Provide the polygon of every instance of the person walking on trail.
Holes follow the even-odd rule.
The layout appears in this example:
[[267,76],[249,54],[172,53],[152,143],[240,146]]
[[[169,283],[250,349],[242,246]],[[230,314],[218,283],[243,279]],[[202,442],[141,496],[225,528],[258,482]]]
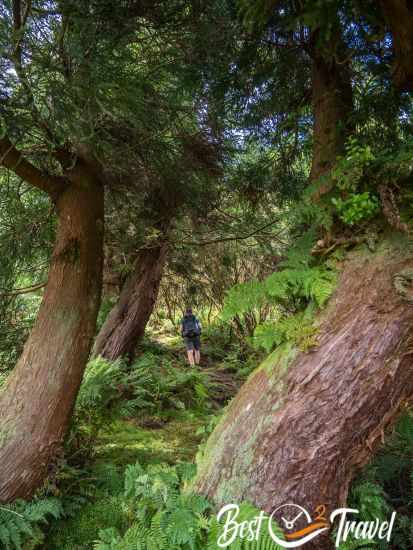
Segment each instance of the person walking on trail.
[[181,334],[184,340],[187,352],[188,361],[191,366],[199,365],[200,361],[200,346],[201,324],[197,317],[193,313],[191,308],[187,308],[186,312],[181,322]]

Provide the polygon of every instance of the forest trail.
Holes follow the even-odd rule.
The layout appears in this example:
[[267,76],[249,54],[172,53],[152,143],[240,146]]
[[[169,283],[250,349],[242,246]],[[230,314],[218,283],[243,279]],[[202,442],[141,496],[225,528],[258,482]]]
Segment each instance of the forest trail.
[[[166,408],[155,413],[147,413],[115,418],[100,430],[93,447],[93,456],[84,466],[81,477],[75,480],[72,495],[84,501],[74,517],[53,523],[44,550],[85,550],[93,547],[93,542],[98,538],[100,529],[105,529],[109,524],[122,529],[122,519],[120,511],[124,472],[128,465],[138,463],[144,465],[175,465],[181,463],[192,463],[202,443],[210,432],[220,411],[227,401],[236,394],[242,380],[225,361],[224,350],[212,339],[206,338],[200,366],[195,369],[205,384],[205,399],[196,405],[182,407],[178,410]],[[180,338],[159,335],[149,342],[144,342],[138,354],[148,355],[148,349],[156,353],[157,360],[166,362],[179,376],[183,373],[191,373]],[[181,390],[177,388],[177,395],[181,396]]]

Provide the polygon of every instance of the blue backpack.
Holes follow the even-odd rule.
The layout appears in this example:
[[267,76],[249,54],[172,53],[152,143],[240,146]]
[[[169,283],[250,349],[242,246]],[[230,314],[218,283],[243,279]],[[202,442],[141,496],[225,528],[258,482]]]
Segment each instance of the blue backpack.
[[182,334],[184,337],[193,338],[200,335],[200,327],[198,321],[194,315],[185,315],[182,322]]

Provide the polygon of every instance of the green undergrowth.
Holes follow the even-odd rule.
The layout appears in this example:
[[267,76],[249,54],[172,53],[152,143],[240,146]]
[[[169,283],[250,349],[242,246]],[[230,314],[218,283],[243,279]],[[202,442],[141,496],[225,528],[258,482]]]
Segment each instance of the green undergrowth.
[[[413,546],[413,411],[409,410],[400,419],[392,433],[388,435],[386,442],[379,450],[372,461],[359,474],[352,484],[347,505],[360,510],[357,521],[371,521],[378,517],[381,521],[389,521],[392,512],[396,512],[396,517],[390,544],[386,541],[376,541],[373,547],[379,550],[410,550]],[[362,541],[356,541],[350,537],[348,541],[339,546],[343,550],[352,550],[362,547]]]
[[238,316],[257,313],[258,309],[264,306],[272,310],[271,316],[256,326],[251,342],[255,347],[264,349],[267,353],[286,344],[291,344],[305,352],[316,344],[317,327],[314,322],[315,314],[324,308],[335,288],[337,281],[337,264],[343,257],[342,250],[336,250],[326,258],[320,258],[311,254],[317,242],[317,231],[313,227],[300,237],[278,265],[277,270],[263,280],[253,280],[236,285],[228,292],[223,311],[223,319],[228,321]]
[[[255,364],[260,354],[249,347],[240,345],[234,340],[228,327],[208,327],[203,334],[202,365],[198,368],[190,368],[186,362],[185,352],[179,335],[153,340],[146,337],[137,350],[137,359],[130,365],[123,361],[111,362],[98,358],[88,364],[77,400],[69,436],[66,441],[65,454],[56,461],[45,484],[31,502],[17,501],[1,514],[0,533],[0,547],[6,550],[30,550],[40,548],[47,550],[86,550],[95,548],[123,548],[121,539],[135,526],[135,516],[131,509],[130,497],[125,496],[125,477],[132,464],[139,464],[141,468],[174,468],[181,464],[193,464],[200,445],[210,434],[223,406],[235,393],[238,386]],[[205,536],[205,522],[211,520],[196,517],[195,522]],[[108,529],[113,531],[113,542],[108,542]],[[206,539],[201,537],[198,541],[201,549]],[[181,540],[176,548],[188,548]],[[154,538],[153,548],[161,548]]]
[[135,419],[118,419],[100,433],[95,445],[94,460],[83,474],[80,484],[87,493],[84,505],[76,513],[73,517],[54,523],[47,537],[46,549],[79,550],[92,549],[94,543],[99,537],[99,531],[110,528],[119,533],[126,532],[131,522],[129,512],[125,510],[124,487],[124,478],[128,465],[138,462],[144,467],[156,465],[167,467],[183,462],[191,462],[196,451],[201,438],[196,432],[206,421],[206,417],[200,414],[181,413],[179,417],[159,428],[142,428]]
[[[113,363],[98,359],[88,365],[78,398],[71,432],[67,444],[66,457],[49,483],[47,492],[63,503],[63,512],[42,531],[46,534],[45,550],[75,550],[129,548],[123,538],[130,543],[136,525],[137,501],[132,503],[130,496],[125,496],[125,477],[135,463],[145,469],[172,469],[181,464],[193,464],[200,445],[209,435],[221,406],[218,402],[212,373],[224,371],[231,376],[241,376],[243,351],[222,331],[211,329],[204,334],[203,363],[200,369],[191,369],[186,365],[181,339],[170,337],[156,340],[144,339],[138,350],[138,358],[131,367],[120,361]],[[204,538],[195,537],[203,549],[205,540],[205,522],[210,520],[195,517],[194,521]],[[159,540],[155,537],[151,544],[141,548],[161,548]],[[184,544],[175,548],[193,548]]]
[[[218,521],[212,503],[205,498],[190,491],[188,484],[196,472],[194,464],[181,462],[172,466],[164,464],[152,464],[144,465],[137,461],[127,466],[121,475],[113,466],[96,473],[96,482],[95,501],[86,505],[74,519],[54,528],[45,548],[68,550],[82,550],[88,548],[96,550],[127,550],[131,549],[146,550],[216,550],[218,537],[223,535],[223,523]],[[272,541],[265,531],[256,544],[237,539],[230,546],[230,550],[278,550],[279,546]],[[239,520],[253,520],[258,514],[258,510],[247,502],[240,505]],[[283,537],[276,524],[272,523],[273,530]]]

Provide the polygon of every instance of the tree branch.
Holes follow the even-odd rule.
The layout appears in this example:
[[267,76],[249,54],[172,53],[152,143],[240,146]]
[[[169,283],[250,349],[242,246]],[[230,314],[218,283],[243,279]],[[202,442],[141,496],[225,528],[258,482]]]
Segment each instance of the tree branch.
[[6,136],[0,139],[0,165],[10,170],[33,186],[49,194],[52,199],[56,199],[58,195],[62,192],[67,185],[66,180],[62,177],[43,173],[35,166],[26,159],[22,155]]
[[[200,241],[197,242],[193,241],[183,241],[182,244],[197,246],[202,246],[224,242],[241,240],[245,240],[249,238],[259,234],[265,229],[273,225],[280,220],[277,219],[261,227],[256,229],[250,233],[245,235],[224,237],[215,239]],[[283,231],[281,231],[275,235],[265,235],[269,238],[273,238],[277,240],[282,244],[288,244],[283,241],[277,236]]]
[[21,0],[13,0],[13,14],[14,44],[11,59],[14,65],[15,70],[26,95],[27,99],[35,120],[39,126],[45,133],[48,139],[53,143],[55,139],[47,121],[41,114],[36,104],[31,85],[27,77],[23,64],[23,59],[22,42],[26,24],[31,8],[31,0],[27,0],[24,14],[22,16],[22,11]]
[[34,292],[46,286],[47,282],[43,282],[32,286],[8,291],[0,292],[0,297],[10,297],[29,293]]

